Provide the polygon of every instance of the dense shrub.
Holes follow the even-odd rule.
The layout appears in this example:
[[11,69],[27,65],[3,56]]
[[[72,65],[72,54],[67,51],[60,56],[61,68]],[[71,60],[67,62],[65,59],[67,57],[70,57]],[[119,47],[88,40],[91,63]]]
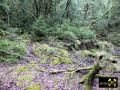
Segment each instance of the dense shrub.
[[118,46],[120,46],[120,35],[118,31],[116,32],[109,33],[109,35],[108,35],[110,39],[110,41],[114,44]]
[[76,40],[77,39],[81,40],[82,39],[90,39],[94,38],[94,34],[89,28],[85,27],[77,27],[74,25],[69,22],[71,21],[66,20],[61,24],[56,24],[52,26],[49,26],[48,22],[47,24],[43,17],[40,16],[34,23],[32,27],[34,31],[33,30],[35,37],[35,39],[37,39],[43,36],[44,37],[49,35],[56,36],[60,39],[66,39],[72,41]]
[[96,34],[92,32],[94,31],[92,31],[87,27],[83,27],[79,29],[81,30],[80,31],[83,39],[90,39],[94,38],[95,35],[93,34]]
[[32,28],[35,35],[40,37],[45,36],[49,35],[48,34],[48,30],[49,31],[48,25],[45,20],[41,15],[37,20],[33,23]]
[[93,39],[95,35],[96,34],[92,32],[94,31],[92,31],[87,27],[77,27],[73,25],[69,22],[64,22],[63,24],[56,28],[56,33],[59,33],[57,35],[62,37],[64,39],[73,40],[80,39],[78,40],[85,39]]
[[63,36],[64,30],[62,29],[60,24],[56,24],[56,25],[50,28],[50,34],[49,32],[50,35],[57,36],[59,38],[63,38]]
[[0,28],[3,29],[7,29],[8,26],[7,25],[4,21],[0,20]]
[[24,32],[25,31],[20,28],[9,27],[8,26],[7,31],[10,36],[12,35],[16,35],[16,36],[20,35],[24,33]]
[[65,31],[63,35],[64,39],[68,40],[73,41],[77,39],[77,37],[73,32],[69,31]]
[[26,44],[24,42],[12,41],[7,39],[3,39],[1,40],[0,41],[0,62],[9,62],[13,63],[17,61],[19,59],[23,57],[26,53]]

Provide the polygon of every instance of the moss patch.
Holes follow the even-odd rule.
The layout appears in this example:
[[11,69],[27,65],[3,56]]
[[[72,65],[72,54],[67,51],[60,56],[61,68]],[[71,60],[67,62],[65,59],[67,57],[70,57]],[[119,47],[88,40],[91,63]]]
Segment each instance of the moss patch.
[[22,76],[17,79],[21,81],[26,81],[31,82],[32,81],[34,77],[31,75],[24,75],[26,76]]
[[30,86],[25,90],[41,90],[40,85],[38,84],[34,84]]
[[84,50],[83,52],[82,50],[81,57],[84,57],[95,56],[95,51],[94,53],[88,50]]
[[34,53],[39,56],[40,56],[42,60],[41,61],[40,63],[48,63],[49,59],[50,60],[50,64],[55,65],[63,63],[66,64],[71,64],[72,62],[72,61],[67,50],[62,49],[54,47],[51,47],[46,44],[40,45],[41,44],[36,44],[34,47]]
[[19,74],[28,70],[28,67],[27,66],[23,66],[16,69],[17,74]]

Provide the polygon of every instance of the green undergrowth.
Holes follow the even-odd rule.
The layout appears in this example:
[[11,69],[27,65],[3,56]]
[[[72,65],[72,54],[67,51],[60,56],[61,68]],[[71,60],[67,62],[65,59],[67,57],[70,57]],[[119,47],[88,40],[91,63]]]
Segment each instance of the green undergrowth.
[[95,57],[97,52],[101,52],[102,54],[101,50],[102,51],[109,53],[112,53],[110,52],[114,50],[114,45],[113,45],[110,43],[106,41],[97,41],[96,45],[98,46],[96,49],[96,47],[92,49],[88,50],[83,50],[81,54],[82,57],[87,57],[91,56]]
[[109,37],[112,43],[118,46],[120,46],[120,33],[119,33],[120,31],[118,29],[119,32],[115,32],[109,33]]
[[27,50],[26,46],[27,47],[25,42],[21,42],[17,41],[14,40],[14,41],[7,39],[1,39],[0,42],[0,62],[7,62],[14,63],[19,59],[23,58],[26,54],[27,51],[26,48]]
[[59,36],[57,37],[62,38],[64,40],[68,40],[73,41],[79,39],[77,40],[86,39],[94,39],[95,37],[95,33],[92,31],[87,27],[76,27],[71,25],[67,23],[63,23],[65,24],[60,25],[62,26],[56,27],[56,32],[59,32],[54,35]]
[[67,64],[71,64],[72,62],[72,61],[67,50],[62,49],[54,47],[51,47],[46,44],[40,45],[41,44],[38,44],[34,45],[33,49],[34,47],[34,53],[39,56],[40,56],[42,61],[39,62],[42,63],[48,63],[49,60],[50,62],[50,64],[53,65],[61,64],[62,63]]
[[31,61],[31,63],[27,64],[29,65],[19,67],[14,71],[18,74],[19,74],[23,72],[29,71],[29,69],[34,67],[35,65],[36,67],[36,62]]
[[95,38],[95,33],[87,27],[86,26],[78,27],[74,25],[68,20],[63,20],[65,21],[61,24],[57,24],[56,22],[56,24],[51,26],[48,22],[47,24],[47,20],[41,16],[33,23],[32,27],[32,31],[33,30],[31,34],[32,34],[33,38],[31,39],[39,41],[42,39],[44,39],[44,37],[50,36],[54,36],[61,40],[61,39],[64,40],[68,40],[73,41],[79,39],[77,40],[86,39],[91,39]]

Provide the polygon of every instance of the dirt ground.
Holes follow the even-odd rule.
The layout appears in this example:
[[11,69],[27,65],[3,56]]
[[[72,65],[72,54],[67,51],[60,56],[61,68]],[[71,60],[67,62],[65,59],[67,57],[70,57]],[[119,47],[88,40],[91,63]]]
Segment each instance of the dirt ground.
[[[6,64],[2,63],[0,65],[0,90],[83,90],[83,85],[79,83],[83,76],[87,74],[88,72],[88,70],[82,70],[79,72],[66,72],[54,73],[50,73],[53,71],[67,70],[79,68],[88,67],[93,66],[93,58],[86,58],[83,60],[78,54],[77,58],[73,52],[69,52],[70,55],[74,63],[72,64],[66,64],[52,65],[52,66],[48,64],[40,64],[41,58],[37,56],[32,53],[32,44],[28,46],[28,53],[26,57],[24,57],[24,60],[19,61],[17,64],[11,65]],[[108,90],[120,90],[120,72],[113,73],[114,71],[113,72],[109,71],[105,71],[103,69],[100,73],[102,74],[114,76],[118,77],[119,81],[119,85],[118,88],[110,89]],[[91,90],[106,90],[103,88],[99,88],[99,80],[97,79],[96,78],[94,82],[93,89]],[[119,58],[118,63],[120,66],[120,60]],[[116,53],[119,52],[118,50]]]

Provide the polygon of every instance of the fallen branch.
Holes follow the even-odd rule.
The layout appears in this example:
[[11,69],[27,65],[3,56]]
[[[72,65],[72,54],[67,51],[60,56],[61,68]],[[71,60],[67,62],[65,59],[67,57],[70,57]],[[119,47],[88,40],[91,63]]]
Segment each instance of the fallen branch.
[[93,66],[92,70],[86,75],[85,75],[81,81],[78,83],[83,84],[84,84],[84,90],[91,90],[93,83],[94,80],[96,75],[101,69],[101,66],[100,68],[99,63],[97,63],[97,64]]
[[82,68],[73,69],[63,70],[54,70],[48,72],[51,74],[56,74],[64,72],[80,72],[82,70],[90,70],[94,67],[86,67]]
[[96,74],[97,75],[94,77],[98,78],[106,78],[111,77],[113,76],[107,75]]

